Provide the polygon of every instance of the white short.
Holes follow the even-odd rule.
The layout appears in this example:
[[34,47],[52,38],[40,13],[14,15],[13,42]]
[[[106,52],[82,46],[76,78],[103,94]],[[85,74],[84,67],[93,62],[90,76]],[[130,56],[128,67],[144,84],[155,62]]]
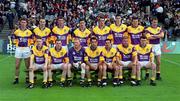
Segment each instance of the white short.
[[25,58],[29,58],[31,54],[30,48],[28,47],[16,47],[15,54],[15,58],[19,58],[24,59]]
[[63,49],[67,50],[68,53],[68,46],[62,46],[62,48],[65,48]]
[[105,47],[103,46],[97,46],[101,49],[103,49]]
[[45,64],[38,64],[34,63],[35,70],[43,69]]
[[117,46],[119,45],[113,45],[112,47],[116,49],[117,49]]
[[98,64],[96,63],[91,63],[92,66],[96,68],[93,69],[98,69]]
[[107,63],[107,65],[112,65],[112,63]]
[[139,61],[139,62],[141,66],[142,67],[146,67],[149,62],[150,61]]
[[55,69],[63,69],[63,67],[64,63],[60,63],[62,64],[51,64],[52,68]]
[[155,56],[160,55],[161,55],[161,49],[160,44],[152,44],[152,50]]
[[74,63],[72,64],[73,68],[77,69],[81,69],[81,68],[83,65],[85,69],[86,64],[85,63],[81,63],[77,62],[78,63]]
[[88,48],[88,46],[83,46],[84,49]]
[[123,67],[128,67],[128,65],[132,62],[130,61],[120,61],[123,65]]

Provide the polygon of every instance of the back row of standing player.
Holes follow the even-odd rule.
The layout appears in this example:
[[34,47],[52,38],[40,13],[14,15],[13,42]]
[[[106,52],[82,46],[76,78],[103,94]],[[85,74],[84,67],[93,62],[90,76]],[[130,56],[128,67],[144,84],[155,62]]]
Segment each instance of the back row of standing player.
[[[160,58],[161,54],[160,43],[160,39],[164,37],[164,34],[161,28],[162,27],[158,27],[158,20],[154,17],[151,21],[151,26],[144,28],[143,26],[139,25],[139,21],[137,17],[133,17],[132,21],[132,25],[127,27],[126,25],[121,23],[121,17],[117,14],[115,21],[115,23],[110,25],[110,27],[104,25],[105,20],[104,18],[100,18],[97,26],[93,28],[92,32],[86,28],[86,24],[84,20],[81,20],[79,24],[79,28],[78,28],[72,33],[70,33],[70,29],[68,26],[64,25],[65,22],[63,18],[58,18],[57,22],[57,26],[55,26],[51,31],[49,28],[45,27],[45,21],[44,19],[40,19],[39,24],[39,26],[35,28],[32,32],[28,29],[27,28],[27,23],[26,19],[21,19],[20,22],[20,27],[14,33],[12,37],[13,38],[13,42],[15,43],[17,47],[15,53],[16,62],[16,66],[15,79],[14,84],[17,84],[19,81],[19,73],[20,61],[21,59],[25,59],[25,64],[28,69],[29,67],[29,58],[31,53],[30,50],[29,46],[33,44],[38,36],[42,38],[44,45],[49,46],[49,44],[55,44],[56,40],[61,40],[62,44],[62,46],[67,48],[67,46],[72,39],[73,41],[73,37],[77,37],[81,39],[81,44],[84,48],[90,45],[90,37],[95,36],[98,38],[98,46],[103,47],[101,46],[105,46],[106,39],[111,39],[111,43],[112,42],[114,47],[117,47],[117,45],[122,44],[122,37],[127,35],[129,39],[129,43],[133,45],[138,45],[140,42],[140,37],[143,35],[147,37],[149,41],[149,43],[153,46],[152,48],[155,55],[155,57],[157,65],[157,73],[156,77],[157,79],[161,79],[160,74]],[[28,74],[26,78],[28,79]]]

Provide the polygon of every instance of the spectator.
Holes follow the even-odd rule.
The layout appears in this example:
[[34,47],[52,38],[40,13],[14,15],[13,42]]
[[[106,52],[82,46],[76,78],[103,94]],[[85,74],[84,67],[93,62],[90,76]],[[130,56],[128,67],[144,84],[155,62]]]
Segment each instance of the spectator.
[[11,29],[12,30],[14,25],[13,21],[14,23],[14,15],[12,11],[10,10],[8,10],[6,15],[9,25],[9,29]]

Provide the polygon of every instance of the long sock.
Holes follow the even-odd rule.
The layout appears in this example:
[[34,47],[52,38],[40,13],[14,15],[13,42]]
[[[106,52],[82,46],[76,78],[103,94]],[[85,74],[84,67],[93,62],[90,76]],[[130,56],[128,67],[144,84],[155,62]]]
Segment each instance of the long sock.
[[29,73],[29,81],[30,83],[34,83],[34,73],[35,72],[31,71]]
[[46,84],[48,75],[47,71],[44,71],[43,74],[44,79],[43,82],[45,82]]
[[52,78],[52,74],[51,70],[48,70],[48,74],[49,76],[48,81],[53,81]]

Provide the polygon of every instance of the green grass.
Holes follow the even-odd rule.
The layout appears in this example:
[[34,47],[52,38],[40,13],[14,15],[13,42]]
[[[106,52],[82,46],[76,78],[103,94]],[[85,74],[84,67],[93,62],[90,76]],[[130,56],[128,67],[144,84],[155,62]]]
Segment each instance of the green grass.
[[123,87],[116,87],[108,86],[104,88],[99,88],[95,86],[94,86],[90,88],[82,88],[78,86],[74,86],[70,88],[61,88],[57,86],[53,86],[52,88],[46,89],[42,89],[40,84],[38,85],[33,89],[28,89],[24,88],[26,87],[24,82],[25,76],[24,78],[25,73],[21,71],[24,71],[24,63],[22,63],[20,75],[20,83],[17,85],[13,85],[12,82],[14,78],[14,72],[15,60],[13,56],[4,55],[0,55],[0,101],[54,101],[106,101],[158,101],[179,101],[180,97],[180,78],[179,80],[180,74],[180,55],[175,54],[177,55],[163,55],[162,58],[162,74],[163,80],[161,81],[157,81],[157,86],[155,87],[149,86],[149,82],[147,81],[143,81],[142,86],[138,87],[132,87],[128,85],[124,85]]

